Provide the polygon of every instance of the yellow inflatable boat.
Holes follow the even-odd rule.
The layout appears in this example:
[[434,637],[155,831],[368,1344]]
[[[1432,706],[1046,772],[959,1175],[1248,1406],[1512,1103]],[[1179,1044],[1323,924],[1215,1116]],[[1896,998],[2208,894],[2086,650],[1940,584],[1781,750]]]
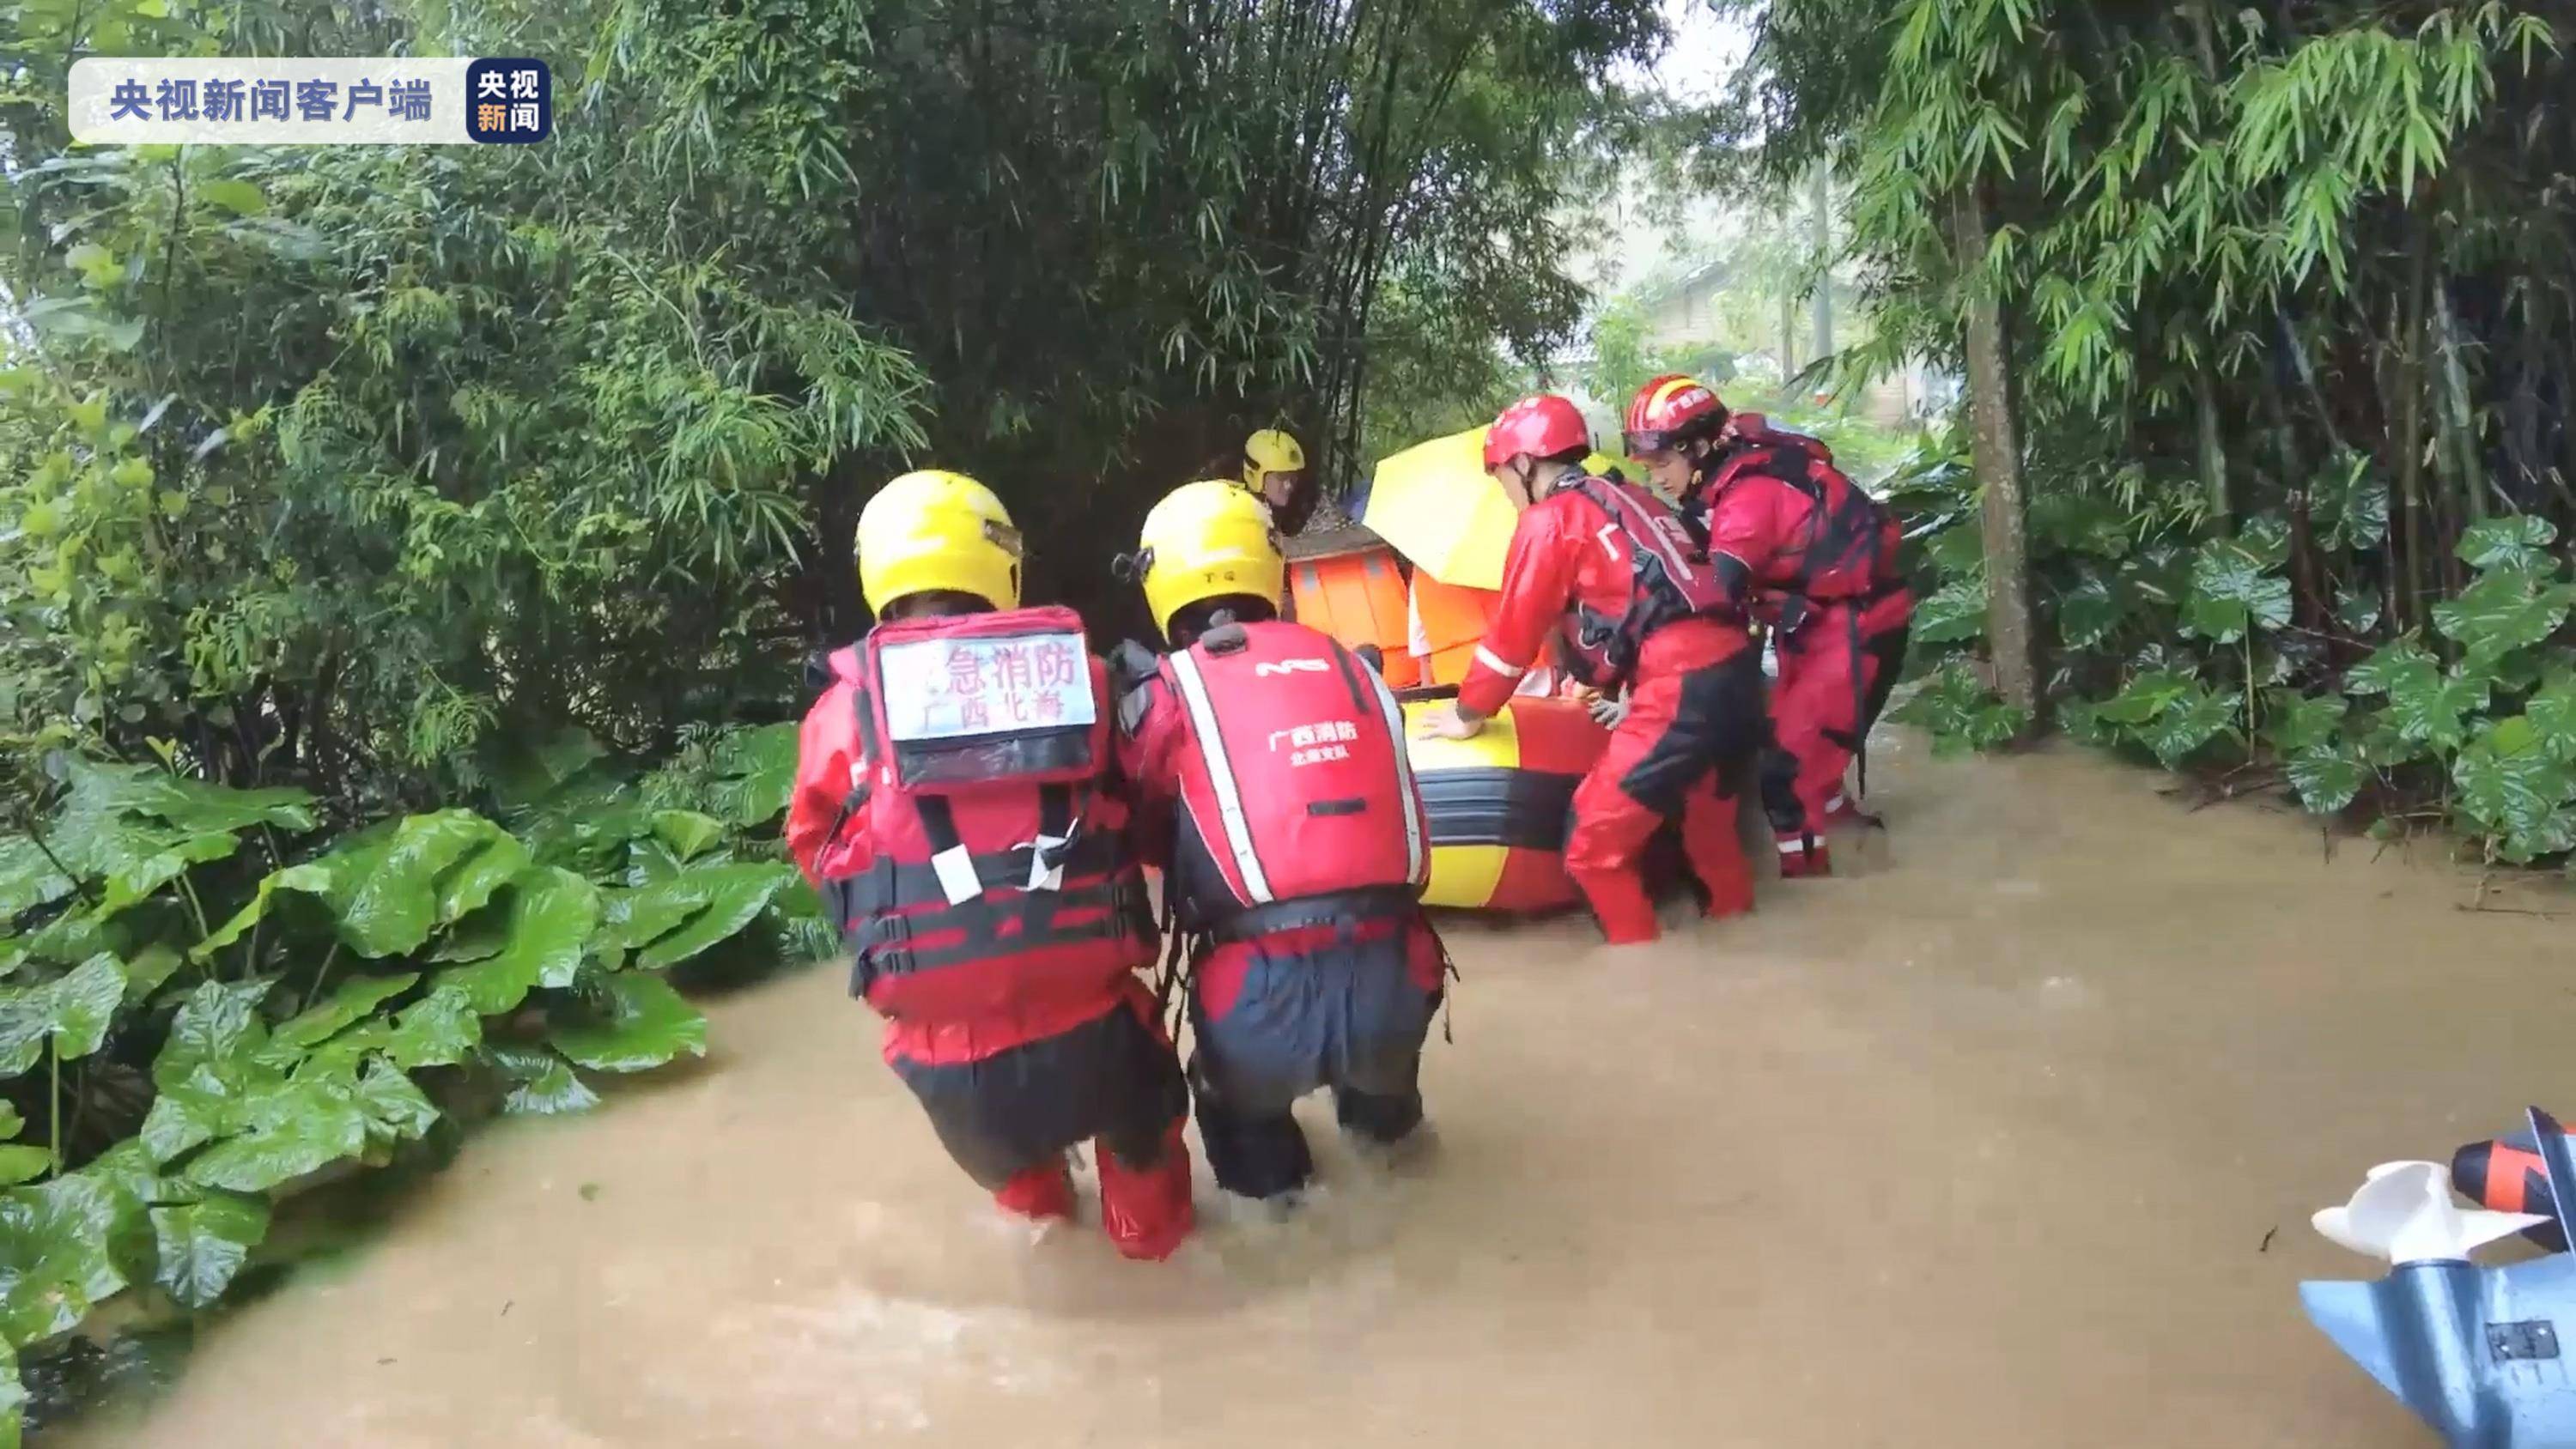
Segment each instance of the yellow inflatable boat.
[[[1574,788],[1602,752],[1608,737],[1579,702],[1563,698],[1517,697],[1476,737],[1463,741],[1412,738],[1408,729],[1408,752],[1424,801],[1433,844],[1426,905],[1531,913],[1572,904],[1577,898],[1562,859]],[[1408,723],[1432,702],[1406,703]]]

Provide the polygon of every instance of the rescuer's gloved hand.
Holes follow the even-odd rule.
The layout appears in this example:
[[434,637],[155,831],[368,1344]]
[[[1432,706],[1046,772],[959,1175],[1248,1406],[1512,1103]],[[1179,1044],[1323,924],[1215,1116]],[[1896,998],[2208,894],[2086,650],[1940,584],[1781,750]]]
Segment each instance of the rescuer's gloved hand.
[[1626,717],[1630,707],[1626,693],[1617,696],[1595,695],[1587,702],[1587,710],[1595,723],[1606,729],[1616,728]]

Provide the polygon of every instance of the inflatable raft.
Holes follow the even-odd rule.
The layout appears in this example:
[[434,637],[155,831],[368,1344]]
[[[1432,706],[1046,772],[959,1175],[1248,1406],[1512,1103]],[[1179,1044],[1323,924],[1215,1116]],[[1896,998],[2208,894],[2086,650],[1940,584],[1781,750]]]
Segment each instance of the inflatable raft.
[[[1576,700],[1519,696],[1474,739],[1458,740],[1408,738],[1408,750],[1428,816],[1433,848],[1426,905],[1532,913],[1572,904],[1578,896],[1563,867],[1563,851],[1575,787],[1606,745],[1607,735]],[[1405,705],[1408,723],[1434,703],[1419,699]]]
[[1293,617],[1351,647],[1374,646],[1380,656],[1388,685],[1402,689],[1418,682],[1418,668],[1408,651],[1407,584],[1394,551],[1368,531],[1353,527],[1288,541],[1288,581]]

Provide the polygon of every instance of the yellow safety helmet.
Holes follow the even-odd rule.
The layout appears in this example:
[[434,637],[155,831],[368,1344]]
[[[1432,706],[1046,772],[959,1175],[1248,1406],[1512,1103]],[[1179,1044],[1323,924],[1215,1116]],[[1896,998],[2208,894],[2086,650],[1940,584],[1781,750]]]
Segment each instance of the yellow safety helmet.
[[1302,447],[1293,436],[1283,430],[1266,429],[1250,433],[1244,445],[1243,485],[1257,494],[1261,491],[1265,474],[1273,472],[1302,472],[1307,464]]
[[890,604],[907,596],[939,589],[982,597],[996,609],[1016,608],[1020,600],[1022,539],[998,497],[978,481],[956,472],[923,469],[894,478],[866,502],[856,529],[856,544],[862,593],[869,608],[881,615]]
[[1618,462],[1607,454],[1596,451],[1587,455],[1582,463],[1582,471],[1589,476],[1605,478],[1617,476]]
[[1266,505],[1237,486],[1223,480],[1201,480],[1180,486],[1160,501],[1149,513],[1141,529],[1136,563],[1151,616],[1168,639],[1172,616],[1193,603],[1228,595],[1248,595],[1277,604],[1284,584],[1284,558]]

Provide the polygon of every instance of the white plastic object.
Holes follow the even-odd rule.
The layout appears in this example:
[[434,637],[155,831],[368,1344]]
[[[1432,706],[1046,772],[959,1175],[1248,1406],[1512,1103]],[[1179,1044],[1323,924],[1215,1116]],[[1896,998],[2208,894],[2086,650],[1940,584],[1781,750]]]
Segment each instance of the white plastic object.
[[2393,1265],[2426,1261],[2465,1259],[2471,1250],[2547,1220],[2544,1215],[2461,1208],[2453,1198],[2445,1165],[2431,1162],[2403,1161],[2375,1165],[2347,1204],[2315,1212],[2311,1223],[2320,1234],[2346,1249],[2384,1259]]

